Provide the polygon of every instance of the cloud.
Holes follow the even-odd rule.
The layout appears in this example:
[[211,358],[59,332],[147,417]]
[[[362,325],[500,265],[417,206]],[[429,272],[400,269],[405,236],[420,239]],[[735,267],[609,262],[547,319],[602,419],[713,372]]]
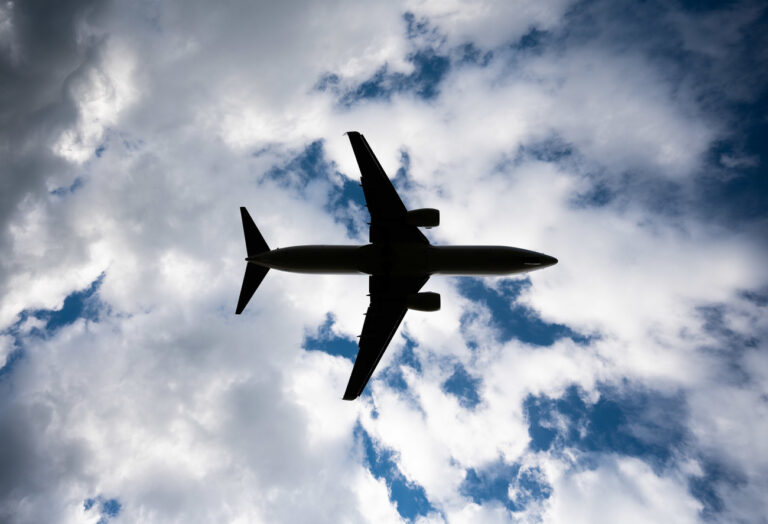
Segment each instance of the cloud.
[[[412,2],[378,5],[350,2],[259,5],[232,1],[212,10],[208,4],[5,4],[0,10],[0,65],[7,74],[0,141],[6,163],[1,201],[0,399],[0,516],[8,522],[74,521],[110,515],[118,501],[117,520],[252,521],[543,521],[753,519],[765,513],[765,356],[765,208],[723,221],[753,187],[764,162],[735,102],[759,112],[764,57],[754,49],[765,12],[749,2],[700,12],[657,4],[615,7],[606,2],[492,3],[468,9],[461,3]],[[443,224],[427,234],[437,243],[511,244],[552,253],[561,263],[524,279],[431,279],[427,287],[444,296],[440,314],[409,313],[363,397],[353,404],[339,401],[352,366],[349,353],[367,307],[366,278],[269,273],[244,315],[233,316],[244,256],[237,206],[247,205],[270,247],[307,243],[360,243],[368,239],[356,167],[343,131],[364,132],[408,205],[440,207]]]
[[553,486],[550,506],[543,516],[544,520],[551,522],[613,522],[618,519],[630,522],[646,522],[669,518],[677,522],[698,522],[701,504],[688,493],[684,482],[673,476],[655,474],[647,464],[635,459],[618,459],[608,458],[594,469],[565,476]]
[[[29,259],[40,254],[40,246],[35,253],[19,237],[25,233],[38,234],[37,243],[45,241],[45,234],[56,227],[56,221],[46,214],[35,216],[49,191],[61,185],[70,185],[76,176],[75,168],[57,153],[56,146],[62,135],[78,121],[79,87],[96,69],[102,46],[100,39],[82,30],[90,24],[98,25],[104,8],[91,2],[60,2],[53,7],[34,2],[7,2],[2,8],[2,44],[0,55],[0,66],[3,72],[3,109],[0,124],[0,146],[4,162],[0,203],[0,248],[13,256],[4,257],[0,267],[0,289],[12,305],[1,312],[4,325],[25,305],[12,297],[18,285],[30,287],[34,270],[30,271]],[[50,290],[61,299],[67,290],[49,283],[49,293],[30,290],[37,300],[51,307]],[[67,252],[64,262],[81,263],[82,259],[72,252]],[[87,281],[79,280],[77,284],[84,285]]]

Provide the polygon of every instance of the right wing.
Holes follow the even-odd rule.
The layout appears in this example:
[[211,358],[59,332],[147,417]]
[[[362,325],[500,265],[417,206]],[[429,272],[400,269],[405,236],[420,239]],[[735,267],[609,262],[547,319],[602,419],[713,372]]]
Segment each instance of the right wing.
[[406,220],[407,210],[392,184],[371,149],[363,135],[351,130],[348,134],[361,174],[361,183],[371,217],[370,232],[370,242],[374,243],[383,242],[414,242],[428,244],[428,240],[416,226],[408,224]]
[[418,292],[421,287],[425,284],[429,277],[395,277],[387,275],[373,275],[368,278],[371,300],[367,311],[362,333],[359,340],[359,351],[344,396],[344,400],[354,400],[362,393],[407,311],[406,301],[409,294]]

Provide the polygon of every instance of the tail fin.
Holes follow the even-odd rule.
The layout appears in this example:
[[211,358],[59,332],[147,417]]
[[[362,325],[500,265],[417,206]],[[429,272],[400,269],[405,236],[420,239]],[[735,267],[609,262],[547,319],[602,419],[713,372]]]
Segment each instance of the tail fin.
[[[246,267],[236,311],[236,315],[241,313],[268,272],[268,268],[249,263]],[[240,208],[248,257],[270,251],[270,250],[250,216],[245,207]]]

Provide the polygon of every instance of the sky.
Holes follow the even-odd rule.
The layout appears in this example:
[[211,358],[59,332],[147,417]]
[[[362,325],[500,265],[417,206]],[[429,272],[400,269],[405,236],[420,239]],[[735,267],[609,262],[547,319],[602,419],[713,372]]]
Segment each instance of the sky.
[[[607,523],[620,522],[768,522],[768,126],[768,8],[761,2],[563,0],[498,2],[435,1],[137,2],[2,0],[0,12],[0,521],[12,523],[229,522]],[[246,205],[269,245],[367,243],[367,216],[354,156],[343,132],[362,131],[408,207],[436,207],[442,224],[426,233],[433,244],[506,244],[554,255],[560,264],[532,274],[507,278],[432,277],[424,289],[442,294],[441,312],[409,312],[362,397],[354,402],[342,402],[368,300],[366,276],[304,275],[270,272],[242,316],[234,316],[246,255],[238,207]]]

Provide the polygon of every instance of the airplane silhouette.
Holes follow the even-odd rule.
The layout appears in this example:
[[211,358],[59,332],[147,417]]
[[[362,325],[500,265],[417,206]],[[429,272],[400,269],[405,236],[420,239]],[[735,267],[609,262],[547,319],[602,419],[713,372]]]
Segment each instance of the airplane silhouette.
[[440,295],[433,292],[419,292],[430,276],[436,274],[459,275],[506,275],[532,271],[556,264],[558,259],[533,251],[505,246],[433,246],[418,228],[439,226],[439,210],[428,208],[408,211],[362,134],[350,130],[348,134],[361,174],[361,183],[370,215],[369,244],[361,246],[307,245],[270,250],[244,206],[240,208],[247,251],[247,264],[236,311],[240,315],[269,269],[303,273],[329,273],[368,274],[370,303],[359,340],[359,349],[343,399],[353,400],[360,396],[408,309],[435,311],[440,310]]

